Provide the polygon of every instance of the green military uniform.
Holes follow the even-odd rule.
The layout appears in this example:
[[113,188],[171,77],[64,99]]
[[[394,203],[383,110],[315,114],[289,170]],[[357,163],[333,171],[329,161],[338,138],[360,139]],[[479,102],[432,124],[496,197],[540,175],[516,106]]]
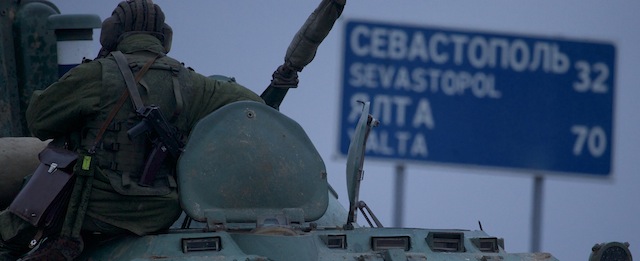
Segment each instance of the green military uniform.
[[[141,235],[168,228],[178,217],[181,211],[173,178],[171,174],[175,166],[175,160],[166,160],[151,187],[138,186],[136,181],[144,165],[145,150],[140,148],[140,143],[126,138],[126,130],[136,123],[134,110],[131,101],[127,100],[105,133],[103,142],[92,159],[98,163],[94,173],[93,188],[90,196],[84,228],[107,232],[122,229]],[[95,140],[99,128],[122,94],[127,88],[113,57],[108,56],[75,67],[43,92],[33,97],[26,115],[31,133],[42,140],[72,135],[73,147],[84,156]],[[164,55],[165,49],[160,40],[149,34],[132,34],[119,43],[117,49],[125,54],[134,74],[149,60],[158,56],[147,73],[142,78],[138,87],[145,105],[158,105],[165,116],[186,137],[200,118],[229,103],[242,100],[263,101],[256,94],[231,80],[216,80],[201,75],[183,66],[175,60]],[[0,213],[0,234],[5,244],[27,244],[35,229],[7,211]]]

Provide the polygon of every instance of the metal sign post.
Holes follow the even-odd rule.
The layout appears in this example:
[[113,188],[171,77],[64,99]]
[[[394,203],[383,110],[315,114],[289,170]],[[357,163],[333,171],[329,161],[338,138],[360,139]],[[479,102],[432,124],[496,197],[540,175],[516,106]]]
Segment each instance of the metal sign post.
[[398,228],[403,227],[404,212],[405,192],[405,185],[406,177],[405,164],[401,163],[397,163],[395,167],[395,174],[394,205],[393,226]]
[[532,201],[531,236],[531,252],[539,252],[541,249],[541,244],[542,218],[543,203],[544,183],[544,176],[539,174],[534,176],[533,194]]

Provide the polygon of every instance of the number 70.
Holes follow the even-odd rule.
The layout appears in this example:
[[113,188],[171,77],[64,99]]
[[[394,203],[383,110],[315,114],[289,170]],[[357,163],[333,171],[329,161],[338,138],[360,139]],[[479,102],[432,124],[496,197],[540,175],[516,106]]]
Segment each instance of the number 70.
[[576,135],[576,137],[573,148],[573,153],[575,157],[581,155],[586,146],[586,148],[590,155],[596,158],[602,156],[606,150],[607,146],[607,140],[605,131],[599,126],[595,126],[590,128],[588,126],[580,125],[575,125],[571,127],[571,132]]

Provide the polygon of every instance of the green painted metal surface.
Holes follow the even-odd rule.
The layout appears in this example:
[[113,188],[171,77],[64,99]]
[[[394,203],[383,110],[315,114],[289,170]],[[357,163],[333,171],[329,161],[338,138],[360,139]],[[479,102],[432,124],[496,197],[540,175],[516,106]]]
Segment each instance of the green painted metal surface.
[[[128,237],[89,249],[88,254],[83,257],[95,260],[280,260],[284,261],[291,260],[412,260],[447,261],[493,260],[514,261],[518,260],[553,261],[558,260],[548,253],[527,253],[509,254],[501,246],[495,252],[483,251],[473,243],[474,239],[489,239],[493,238],[482,231],[416,229],[402,228],[357,228],[353,230],[330,229],[326,228],[304,232],[292,230],[287,233],[274,229],[271,234],[255,230],[204,232],[195,229],[178,231],[172,233],[142,237]],[[427,245],[427,238],[430,233],[451,234],[462,234],[461,242],[464,246],[464,252],[439,251]],[[395,239],[402,239],[407,245],[395,244]],[[384,239],[391,244],[379,243],[379,239]],[[211,243],[206,246],[202,242],[207,240]],[[189,241],[196,242],[189,247]]]
[[[17,13],[14,28],[16,28],[16,60],[18,83],[19,84],[20,116],[24,115],[33,91],[45,89],[49,85],[55,82],[58,78],[57,64],[56,37],[54,31],[49,28],[48,23],[48,17],[59,13],[52,6],[46,3],[38,2],[33,2],[22,5]],[[17,135],[24,136],[29,136],[29,132],[24,117],[20,117],[22,132]]]
[[0,136],[30,136],[26,124],[24,116],[30,97],[34,90],[42,90],[52,83],[57,79],[57,63],[56,40],[54,32],[48,28],[48,16],[60,13],[55,6],[46,1],[27,1],[20,3],[13,1],[4,1],[0,6],[0,19],[2,20],[0,32],[1,36],[2,54],[0,61],[3,70],[0,76]]
[[13,34],[13,15],[18,7],[15,1],[0,1],[0,137],[18,135],[22,130],[19,115],[18,82],[16,73],[15,54]]
[[301,211],[304,221],[319,219],[326,210],[328,201],[326,173],[324,162],[302,128],[294,121],[268,106],[260,103],[243,101],[227,105],[200,120],[193,131],[178,164],[178,179],[181,203],[187,214],[200,221],[205,221],[208,214],[219,216],[227,222],[255,222],[261,216],[271,216],[288,211]]

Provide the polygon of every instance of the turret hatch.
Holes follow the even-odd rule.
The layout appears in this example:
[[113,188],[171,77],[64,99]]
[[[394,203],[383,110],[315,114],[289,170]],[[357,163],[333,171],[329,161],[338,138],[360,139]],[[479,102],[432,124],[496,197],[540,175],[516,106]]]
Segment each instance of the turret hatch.
[[182,207],[189,216],[198,221],[205,222],[209,213],[225,222],[233,223],[242,222],[255,222],[264,216],[274,216],[289,212],[302,213],[304,221],[315,221],[325,213],[328,203],[328,186],[324,162],[304,131],[296,122],[268,106],[256,102],[242,101],[227,105],[200,120],[192,132],[178,165],[178,180]]

